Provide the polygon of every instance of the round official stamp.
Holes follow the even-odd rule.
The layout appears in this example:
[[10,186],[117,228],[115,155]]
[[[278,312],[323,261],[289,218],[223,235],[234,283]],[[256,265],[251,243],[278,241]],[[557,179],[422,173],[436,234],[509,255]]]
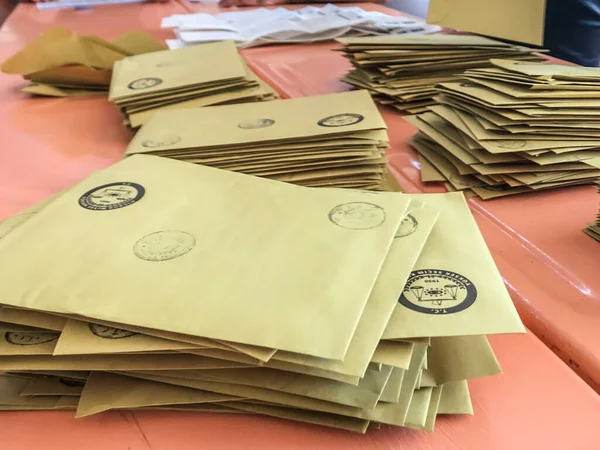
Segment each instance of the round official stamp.
[[106,339],[120,339],[129,337],[139,334],[131,331],[93,323],[89,323],[88,325],[91,332],[96,336]]
[[522,148],[526,145],[526,141],[522,140],[499,140],[494,142],[497,147],[508,149],[518,149]]
[[270,119],[266,118],[260,118],[258,119],[253,119],[244,121],[238,124],[238,127],[242,129],[254,129],[265,128],[271,126],[275,124],[275,120]]
[[364,202],[352,202],[338,205],[329,212],[328,216],[331,222],[343,228],[354,230],[362,230],[371,229],[379,226],[385,221],[386,217],[385,210],[381,207],[375,204]]
[[122,208],[133,204],[140,200],[145,195],[145,188],[139,184],[131,182],[117,182],[99,186],[90,190],[81,196],[79,200],[79,205],[85,209],[101,211],[112,210]]
[[195,238],[190,234],[182,231],[172,230],[166,230],[153,233],[145,236],[138,240],[134,246],[134,253],[139,258],[148,261],[162,261],[171,260],[182,256],[192,250],[196,242]]
[[358,123],[364,120],[364,116],[359,114],[351,113],[343,113],[326,117],[318,121],[318,126],[329,127],[339,127],[353,125]]
[[181,137],[177,136],[167,136],[162,138],[144,140],[141,144],[143,147],[152,149],[153,148],[158,148],[173,145],[181,141]]
[[451,174],[449,177],[449,181],[450,181],[457,185],[469,187],[480,187],[486,184],[473,177],[457,175],[458,174]]
[[58,378],[59,383],[69,387],[84,387],[85,385],[85,381],[81,380],[72,379]]
[[154,77],[148,77],[146,78],[141,78],[133,81],[129,83],[128,88],[132,90],[136,90],[147,89],[159,85],[164,81],[160,78]]
[[15,345],[19,345],[23,346],[30,345],[39,345],[44,343],[51,342],[58,339],[58,334],[50,332],[26,332],[5,332],[5,340],[9,343]]
[[399,238],[408,236],[412,234],[417,230],[418,226],[418,222],[412,215],[408,214],[402,221],[395,235],[395,238]]
[[414,311],[429,314],[450,314],[462,311],[470,307],[475,301],[477,297],[477,289],[470,280],[459,274],[450,271],[434,269],[430,270],[418,270],[412,272],[399,299],[400,304]]

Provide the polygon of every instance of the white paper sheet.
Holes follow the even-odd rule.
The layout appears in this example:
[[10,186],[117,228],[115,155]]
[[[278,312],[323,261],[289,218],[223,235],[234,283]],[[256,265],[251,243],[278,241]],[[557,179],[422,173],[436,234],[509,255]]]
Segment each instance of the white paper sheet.
[[186,45],[224,40],[233,40],[241,48],[274,43],[293,43],[312,42],[329,40],[344,36],[417,33],[431,33],[439,31],[441,27],[426,24],[417,20],[404,17],[391,16],[375,11],[366,11],[359,7],[339,7],[330,3],[323,7],[308,6],[297,10],[290,10],[281,7],[270,10],[263,8],[247,11],[233,11],[214,15],[199,14],[175,15],[162,19],[161,28],[173,28],[178,39],[169,43],[170,48],[179,48]]

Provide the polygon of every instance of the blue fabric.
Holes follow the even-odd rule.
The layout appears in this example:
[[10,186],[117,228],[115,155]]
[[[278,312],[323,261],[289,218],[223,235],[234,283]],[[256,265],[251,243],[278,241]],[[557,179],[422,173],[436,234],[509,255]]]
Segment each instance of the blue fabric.
[[544,45],[550,51],[552,56],[586,66],[596,67],[600,66],[600,0],[547,0]]

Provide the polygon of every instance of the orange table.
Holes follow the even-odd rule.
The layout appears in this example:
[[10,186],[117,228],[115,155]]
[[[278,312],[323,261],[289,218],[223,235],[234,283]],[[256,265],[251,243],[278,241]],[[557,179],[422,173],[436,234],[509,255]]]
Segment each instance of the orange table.
[[[2,448],[61,450],[82,449],[125,449],[182,450],[202,448],[221,449],[261,448],[278,450],[300,448],[346,449],[375,448],[492,450],[530,448],[596,450],[600,441],[600,398],[532,334],[492,338],[492,344],[506,374],[502,376],[473,381],[471,385],[476,416],[441,418],[435,433],[429,434],[387,427],[361,436],[273,419],[245,416],[226,417],[214,414],[130,413],[111,413],[75,421],[71,413],[45,412],[2,413]],[[104,99],[30,99],[18,91],[23,82],[17,77],[0,75],[0,220],[120,159],[129,137],[122,127],[119,112]],[[81,32],[95,33],[107,38],[136,27],[160,36],[159,23],[162,16],[186,11],[180,4],[170,3],[163,5],[136,5],[100,8],[91,12],[57,11],[38,12],[30,5],[20,5],[0,31],[0,59],[4,59],[41,31],[57,25],[68,26]],[[343,88],[336,80],[338,73],[344,70],[343,61],[325,45],[313,46],[314,56],[310,72],[306,64],[307,52],[304,46],[269,47],[244,51],[245,57],[282,92],[295,95],[334,91]],[[413,192],[422,191],[412,152],[403,145],[403,138],[412,132],[397,115],[386,112],[394,150],[391,160],[404,187]],[[479,219],[480,223],[505,277],[511,272],[499,255],[493,222]]]

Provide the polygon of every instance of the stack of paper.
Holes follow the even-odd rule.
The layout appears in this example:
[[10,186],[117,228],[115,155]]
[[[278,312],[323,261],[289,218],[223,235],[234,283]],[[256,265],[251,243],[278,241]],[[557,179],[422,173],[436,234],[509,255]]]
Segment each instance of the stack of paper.
[[386,126],[370,96],[364,90],[320,96],[251,104],[211,107],[207,108],[158,111],[139,131],[125,153],[130,155],[143,153],[173,158],[181,160],[307,186],[328,186],[370,189],[380,189],[386,173],[385,150],[388,146]]
[[232,42],[222,42],[178,50],[156,52],[129,58],[118,62],[115,66],[110,88],[109,100],[119,106],[125,117],[125,124],[132,128],[138,128],[156,112],[182,108],[201,107],[210,105],[265,101],[276,98],[274,91],[248,68]]
[[[589,224],[583,231],[587,234],[593,238],[598,241],[600,241],[600,207],[597,216],[596,221]],[[598,191],[600,194],[600,184],[596,187],[598,187]]]
[[538,61],[542,58],[532,53],[532,49],[477,36],[449,35],[434,34],[432,35],[418,35],[386,36],[338,39],[344,46],[342,50],[355,68],[343,77],[342,81],[360,88],[368,89],[378,102],[392,106],[401,111],[413,114],[423,112],[427,106],[434,104],[435,84],[457,80],[462,72],[469,68],[490,67],[489,58],[494,57],[528,61]]
[[113,64],[121,59],[135,55],[162,50],[166,47],[143,32],[129,32],[111,41],[106,41],[96,36],[80,36],[66,28],[54,28],[40,36],[23,49],[3,63],[1,68],[2,72],[10,74],[19,74],[32,83],[22,89],[31,94],[47,96],[63,97],[89,95],[106,95],[110,82]]
[[600,175],[600,69],[572,67],[504,60],[492,60],[493,68],[470,70],[465,73],[462,82],[440,84],[438,88],[440,106],[430,107],[430,112],[407,119],[421,130],[413,139],[413,144],[421,156],[423,181],[446,180],[449,189],[471,191],[484,199],[595,182]]
[[411,34],[432,33],[441,30],[440,26],[426,24],[412,18],[392,16],[376,11],[366,11],[359,7],[339,7],[333,4],[328,4],[323,7],[308,6],[293,10],[282,8],[268,9],[260,8],[249,11],[226,12],[214,15],[200,13],[168,16],[163,19],[161,24],[162,28],[174,28],[176,39],[167,41],[170,48],[179,48],[200,43],[228,40],[235,41],[238,47],[244,48],[253,46],[282,43],[304,43],[330,40],[343,36],[354,36],[378,34]]
[[431,430],[438,414],[473,414],[466,379],[501,373],[485,335],[525,331],[461,193],[410,195],[335,189],[312,189],[152,156],[134,156],[91,176],[73,188],[0,226],[1,324],[0,369],[8,373],[0,381],[0,409],[77,409],[78,417],[113,409],[159,408],[261,414],[362,432],[373,422]]

